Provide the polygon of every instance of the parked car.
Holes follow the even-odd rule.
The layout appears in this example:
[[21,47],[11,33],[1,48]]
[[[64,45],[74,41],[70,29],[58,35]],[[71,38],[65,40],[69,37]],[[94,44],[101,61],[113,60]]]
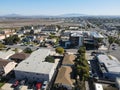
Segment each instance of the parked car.
[[94,72],[93,77],[94,78],[97,80],[100,78],[98,76],[96,72],[95,74]]
[[19,85],[19,81],[17,79],[14,84],[13,83],[12,87],[17,87]]
[[34,83],[30,83],[28,86],[28,89],[33,89],[35,87]]
[[42,90],[46,90],[48,85],[48,81],[44,81],[42,85]]
[[106,54],[103,52],[91,52],[91,56],[99,55],[100,54]]
[[93,51],[92,53],[91,51],[91,56],[93,56],[97,53]]
[[28,46],[33,47],[33,45],[31,44]]
[[112,46],[117,46],[114,44],[112,44]]
[[91,71],[89,71],[89,77],[92,78],[93,78],[93,75]]
[[36,90],[41,90],[42,84],[43,83],[38,82],[36,85]]
[[25,80],[21,80],[20,83],[22,85],[26,84],[25,83]]
[[117,50],[117,48],[115,47],[113,47],[112,50]]
[[91,66],[90,61],[89,59],[88,61],[87,61],[89,66]]

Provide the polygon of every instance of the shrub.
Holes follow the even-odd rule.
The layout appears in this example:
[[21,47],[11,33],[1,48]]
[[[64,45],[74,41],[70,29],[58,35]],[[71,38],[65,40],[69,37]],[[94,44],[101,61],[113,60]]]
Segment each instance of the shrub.
[[55,61],[54,57],[50,56],[47,56],[45,59],[46,62],[49,62],[54,63]]
[[64,53],[64,49],[62,47],[58,47],[55,49],[56,53],[63,54]]
[[28,47],[24,49],[24,52],[27,53],[32,53],[32,52],[31,48],[28,48]]

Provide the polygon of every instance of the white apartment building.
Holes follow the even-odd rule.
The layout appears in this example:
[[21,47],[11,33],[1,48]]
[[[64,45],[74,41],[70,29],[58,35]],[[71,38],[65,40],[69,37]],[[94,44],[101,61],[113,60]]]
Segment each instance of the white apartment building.
[[14,69],[15,73],[16,79],[25,79],[25,78],[32,82],[33,81],[50,81],[54,73],[57,66],[57,65],[56,63],[52,63],[46,62],[44,61],[47,55],[48,56],[50,54],[50,50],[48,49],[40,49],[38,50],[33,52],[27,59],[23,61]]

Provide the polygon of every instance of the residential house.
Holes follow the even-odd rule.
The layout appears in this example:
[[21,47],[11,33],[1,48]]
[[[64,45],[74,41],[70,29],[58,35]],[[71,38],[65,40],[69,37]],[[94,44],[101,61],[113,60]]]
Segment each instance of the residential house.
[[6,37],[10,37],[10,36],[15,34],[15,32],[11,30],[3,30],[1,31],[0,32],[0,40],[2,40],[6,38]]
[[16,63],[13,61],[0,59],[0,76],[5,76],[13,70],[17,64],[18,63]]
[[5,51],[0,51],[0,58],[4,59],[8,59],[11,55],[15,54],[15,52],[11,50],[7,50],[9,51],[3,50]]
[[74,86],[75,80],[71,78],[72,74],[72,68],[68,66],[62,66],[59,70],[58,74],[55,81],[55,85],[58,85],[59,87],[63,86],[61,87],[67,88],[67,90],[72,90],[72,89]]
[[29,54],[27,54],[22,52],[20,53],[16,53],[9,57],[9,59],[14,61],[18,63],[19,63],[29,57]]

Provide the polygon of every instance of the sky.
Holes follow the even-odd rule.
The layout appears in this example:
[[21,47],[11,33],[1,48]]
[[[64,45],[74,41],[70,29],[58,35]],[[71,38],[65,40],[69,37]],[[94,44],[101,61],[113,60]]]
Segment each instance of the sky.
[[120,0],[0,0],[0,15],[12,14],[29,15],[57,15],[73,13],[81,14],[92,15],[120,15]]

